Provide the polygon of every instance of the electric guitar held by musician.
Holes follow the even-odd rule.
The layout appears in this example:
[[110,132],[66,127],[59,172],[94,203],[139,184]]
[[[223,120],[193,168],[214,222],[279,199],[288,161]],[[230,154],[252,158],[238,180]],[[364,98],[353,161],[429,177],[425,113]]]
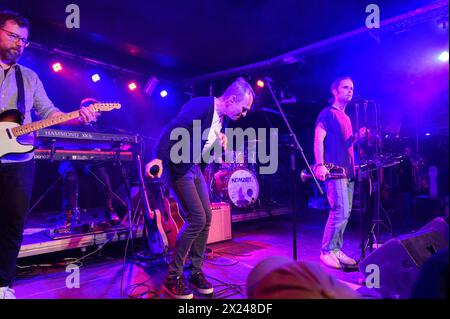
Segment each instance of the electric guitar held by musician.
[[[31,152],[35,149],[33,145],[22,144],[16,139],[19,137],[39,130],[44,128],[63,123],[70,120],[77,118],[80,116],[79,110],[63,114],[42,120],[23,125],[22,124],[23,115],[17,110],[8,110],[0,114],[0,158],[9,154],[22,154]],[[121,104],[117,103],[95,103],[90,106],[91,109],[96,112],[103,112],[121,108]]]

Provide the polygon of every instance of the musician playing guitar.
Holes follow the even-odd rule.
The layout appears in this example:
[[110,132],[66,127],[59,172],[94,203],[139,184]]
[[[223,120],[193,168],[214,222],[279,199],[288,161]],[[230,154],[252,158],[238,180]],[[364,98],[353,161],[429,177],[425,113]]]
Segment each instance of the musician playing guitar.
[[[203,175],[198,164],[192,164],[193,158],[200,158],[202,154],[195,154],[194,149],[189,147],[191,158],[189,162],[182,161],[178,163],[169,156],[176,142],[170,139],[171,132],[178,128],[185,128],[193,137],[194,120],[199,120],[201,124],[200,132],[210,128],[207,140],[198,141],[201,145],[200,153],[218,141],[226,148],[226,135],[220,134],[223,118],[228,117],[232,120],[237,120],[245,116],[250,109],[254,98],[254,93],[251,87],[243,78],[239,78],[230,85],[221,97],[201,97],[193,99],[184,105],[178,116],[165,127],[155,149],[155,158],[146,165],[146,172],[149,177],[160,177],[163,172],[163,167],[167,171],[174,190],[186,214],[186,220],[177,237],[173,253],[163,285],[163,289],[173,297],[180,299],[188,299],[193,298],[192,290],[187,287],[183,278],[183,267],[188,253],[191,260],[192,268],[188,280],[191,287],[201,294],[212,294],[213,286],[206,279],[202,271],[203,257],[206,247],[211,220],[211,207],[208,188]],[[156,165],[157,169],[155,174],[151,172]],[[190,143],[197,143],[191,140]]]
[[[322,243],[320,259],[324,264],[330,267],[340,269],[342,265],[355,265],[356,261],[348,256],[341,250],[343,243],[343,235],[351,212],[354,186],[353,179],[355,175],[354,164],[354,155],[353,144],[358,136],[365,135],[365,128],[361,128],[359,133],[355,136],[352,131],[352,126],[350,118],[345,112],[346,107],[353,97],[353,81],[348,77],[342,77],[335,80],[331,87],[331,105],[321,111],[316,122],[314,142],[314,150],[315,160],[314,173],[318,179],[325,182],[328,201],[331,207],[325,228]],[[326,164],[331,164],[344,168],[346,177],[334,179],[328,178],[329,173]]]
[[[32,108],[42,118],[49,118],[59,116],[63,114],[49,99],[39,78],[34,71],[17,63],[25,48],[29,43],[28,39],[30,26],[28,20],[13,11],[0,11],[0,121],[4,121],[6,116],[10,122],[13,114],[17,115],[16,120],[25,124],[30,123]],[[17,256],[20,250],[25,219],[28,211],[34,176],[34,166],[33,153],[5,155],[0,158],[0,299],[15,298],[14,291],[11,287],[15,278]],[[84,124],[96,120],[99,114],[89,108],[82,108],[79,112],[79,118],[71,120],[68,124]],[[25,134],[20,137],[19,141],[31,144],[33,143],[33,135]]]

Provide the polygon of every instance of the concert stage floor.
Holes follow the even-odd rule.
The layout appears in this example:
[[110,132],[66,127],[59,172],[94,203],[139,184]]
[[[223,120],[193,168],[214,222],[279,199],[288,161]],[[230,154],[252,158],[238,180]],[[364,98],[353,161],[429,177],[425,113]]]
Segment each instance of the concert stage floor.
[[[79,258],[81,254],[80,249],[70,250],[19,259],[18,280],[15,286],[17,298],[62,299],[102,299],[106,298],[117,299],[121,297],[121,289],[124,296],[139,298],[169,298],[160,290],[166,267],[162,261],[128,261],[123,268],[124,242],[108,242],[101,251],[83,259],[80,271],[80,288],[66,288],[66,279],[69,274],[65,269],[64,258]],[[233,240],[208,245],[209,251],[205,260],[204,270],[216,287],[214,299],[246,299],[246,278],[253,267],[266,257],[278,255],[292,257],[292,226],[288,215],[283,215],[237,223],[233,223]],[[323,227],[326,216],[325,212],[314,211],[306,214],[298,223],[298,235],[297,239],[299,260],[319,261],[319,251]],[[358,272],[345,272],[328,268],[321,265],[325,271],[331,274],[368,298],[379,298],[376,292],[361,286],[362,275]],[[357,223],[353,221],[346,232],[345,251],[356,259],[360,256],[359,243],[359,229]],[[194,298],[205,298],[203,295]]]

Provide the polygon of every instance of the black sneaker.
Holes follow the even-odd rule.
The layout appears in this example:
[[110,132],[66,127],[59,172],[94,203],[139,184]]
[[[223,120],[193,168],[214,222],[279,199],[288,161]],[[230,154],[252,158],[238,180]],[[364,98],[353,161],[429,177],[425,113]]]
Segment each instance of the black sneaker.
[[207,295],[208,294],[212,294],[214,290],[212,284],[209,282],[207,280],[202,272],[196,272],[198,273],[190,274],[189,277],[189,283],[194,289],[198,293]]
[[163,284],[163,288],[168,294],[174,298],[179,299],[192,299],[193,297],[193,293],[185,284],[182,276],[177,276],[173,277],[166,277]]

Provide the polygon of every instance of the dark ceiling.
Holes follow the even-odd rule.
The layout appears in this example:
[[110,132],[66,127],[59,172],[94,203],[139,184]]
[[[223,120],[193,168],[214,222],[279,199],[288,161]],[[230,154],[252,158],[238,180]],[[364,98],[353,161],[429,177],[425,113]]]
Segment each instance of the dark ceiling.
[[[56,0],[2,0],[0,7],[15,10],[29,18],[32,24],[31,39],[47,48],[57,48],[112,64],[144,74],[152,73],[164,78],[177,81],[196,76],[260,61],[330,37],[362,27],[366,18],[365,7],[374,1],[326,1],[262,0],[244,1],[240,0],[216,1],[156,1],[134,0],[123,1],[89,0],[68,1]],[[382,20],[436,2],[423,0],[409,1],[394,1],[382,0],[376,2],[380,8]],[[69,29],[65,28],[66,6],[71,3],[75,3],[80,7],[81,19],[80,29]]]
[[[185,86],[186,80],[214,72],[226,70],[272,58],[293,50],[351,31],[365,27],[366,5],[373,3],[379,4],[382,21],[446,0],[347,0],[335,1],[253,0],[155,1],[133,0],[122,1],[90,0],[0,0],[0,9],[12,9],[30,19],[32,44],[20,62],[32,68],[40,75],[52,100],[70,110],[84,97],[95,97],[100,100],[121,102],[125,107],[120,111],[107,115],[115,127],[148,136],[149,148],[165,124],[175,116],[185,101],[194,95],[220,95],[232,77]],[[355,83],[355,95],[380,102],[379,120],[383,132],[407,138],[415,144],[419,134],[427,144],[431,141],[425,133],[435,136],[444,136],[448,146],[449,126],[449,64],[438,61],[437,55],[448,48],[448,29],[438,24],[434,16],[424,22],[400,25],[398,29],[383,33],[377,38],[375,33],[366,33],[351,43],[341,44],[331,50],[308,56],[303,63],[284,64],[262,71],[242,72],[253,83],[261,76],[269,75],[275,80],[274,88],[279,98],[284,91],[296,98],[296,103],[282,104],[304,146],[307,156],[311,158],[314,125],[318,112],[328,103],[330,83],[338,76],[350,75]],[[57,49],[139,73],[141,77],[113,73],[105,76],[99,84],[94,84],[86,77],[91,75],[91,64],[62,62],[72,71],[57,75],[49,67],[54,61],[54,55],[38,49],[39,45],[46,50]],[[240,125],[256,126],[269,116],[272,127],[285,128],[282,118],[277,114],[275,104],[266,87],[257,91],[254,110]],[[157,94],[150,95],[138,90],[131,94],[124,84],[131,80],[139,82],[142,89],[150,74],[160,79],[158,86],[172,92],[164,100]],[[81,12],[81,29],[66,29],[66,6],[72,3],[78,4]],[[428,152],[424,146],[424,154],[438,154],[448,167],[448,147],[442,147],[433,139],[432,143],[440,152]]]

